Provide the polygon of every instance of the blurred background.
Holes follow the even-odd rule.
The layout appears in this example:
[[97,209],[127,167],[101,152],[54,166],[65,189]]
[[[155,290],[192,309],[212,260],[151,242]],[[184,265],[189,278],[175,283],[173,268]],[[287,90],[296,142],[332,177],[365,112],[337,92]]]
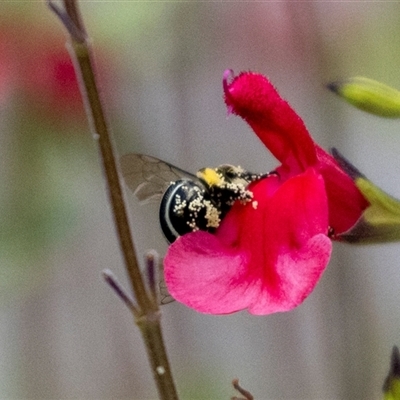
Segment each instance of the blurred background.
[[[104,187],[96,146],[88,129],[61,25],[42,2],[2,2],[0,21],[0,399],[157,399],[141,338],[128,310],[101,279],[101,271],[109,267],[128,288]],[[225,69],[257,71],[266,74],[304,120],[314,138],[325,148],[335,146],[373,181],[389,193],[400,198],[400,121],[380,119],[352,108],[324,88],[324,84],[337,78],[364,75],[400,89],[400,4],[396,2],[283,2],[176,2],[81,2],[83,15],[92,39],[103,93],[118,153],[137,152],[149,154],[193,172],[202,167],[230,163],[256,171],[268,171],[278,165],[244,122],[234,116],[227,119],[222,94],[222,74]],[[353,247],[335,243],[332,260],[317,288],[303,304],[292,312],[259,317],[243,312],[228,316],[201,315],[176,303],[163,306],[163,329],[181,399],[227,399],[235,394],[230,383],[235,376],[258,399],[379,399],[393,344],[400,345],[400,244]],[[136,245],[140,255],[152,247],[162,255],[167,247],[158,226],[156,205],[142,206],[130,198]]]

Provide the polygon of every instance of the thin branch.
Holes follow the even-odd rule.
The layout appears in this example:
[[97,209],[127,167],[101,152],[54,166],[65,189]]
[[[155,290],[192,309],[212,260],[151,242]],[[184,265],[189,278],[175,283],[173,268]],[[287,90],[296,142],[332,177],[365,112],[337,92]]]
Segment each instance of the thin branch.
[[106,176],[107,188],[119,239],[123,254],[126,267],[140,308],[144,311],[150,309],[154,310],[152,303],[147,295],[138,264],[133,242],[126,209],[116,163],[116,159],[113,148],[108,127],[99,93],[93,66],[93,59],[90,48],[76,4],[75,0],[64,0],[65,10],[62,10],[50,2],[52,10],[57,9],[56,13],[70,34],[71,40],[71,56],[75,59],[78,75],[81,81],[81,91],[86,107],[87,114],[91,124],[93,135],[98,141],[104,171]]
[[71,37],[77,42],[83,43],[85,40],[85,35],[82,34],[82,32],[70,17],[66,11],[62,9],[58,6],[51,0],[47,0],[47,4],[49,8],[53,11],[62,22],[64,26],[67,30]]
[[159,282],[159,273],[158,269],[159,258],[157,252],[154,250],[150,250],[146,252],[145,257],[146,274],[149,291],[152,297],[156,303],[158,303],[159,297],[159,293],[157,282]]
[[75,0],[63,0],[64,7],[67,14],[70,17],[74,24],[79,30],[81,32],[83,37],[86,38],[87,36],[83,21],[78,8],[77,5],[77,1]]
[[232,382],[232,384],[236,391],[238,391],[242,396],[243,394],[244,398],[232,397],[231,400],[254,400],[254,398],[252,394],[248,391],[244,389],[239,385],[239,381],[238,379],[234,379]]
[[48,0],[49,7],[59,18],[67,30],[70,36],[70,43],[71,55],[74,60],[77,74],[80,79],[81,94],[84,99],[88,118],[91,124],[93,135],[97,142],[99,147],[103,169],[105,174],[108,193],[119,240],[129,278],[139,307],[132,307],[133,303],[120,291],[118,286],[113,287],[124,299],[125,303],[130,304],[130,308],[135,316],[135,320],[141,331],[161,400],[177,400],[178,398],[167,356],[161,330],[158,306],[146,289],[139,267],[128,220],[127,207],[123,195],[121,184],[110,134],[100,98],[93,65],[93,59],[85,28],[77,4],[77,0],[63,0],[64,10]]
[[111,270],[106,269],[102,273],[104,279],[114,291],[127,306],[135,316],[135,317],[140,318],[140,313],[137,307],[126,291],[121,284],[120,284]]

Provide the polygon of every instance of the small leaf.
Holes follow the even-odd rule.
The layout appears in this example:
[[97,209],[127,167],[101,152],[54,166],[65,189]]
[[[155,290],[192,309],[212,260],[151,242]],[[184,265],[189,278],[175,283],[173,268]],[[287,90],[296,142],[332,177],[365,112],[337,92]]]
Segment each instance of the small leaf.
[[330,83],[327,86],[330,90],[337,94],[351,104],[362,110],[382,117],[395,118],[400,118],[400,91],[377,81],[364,77],[354,77],[342,81],[338,81]]

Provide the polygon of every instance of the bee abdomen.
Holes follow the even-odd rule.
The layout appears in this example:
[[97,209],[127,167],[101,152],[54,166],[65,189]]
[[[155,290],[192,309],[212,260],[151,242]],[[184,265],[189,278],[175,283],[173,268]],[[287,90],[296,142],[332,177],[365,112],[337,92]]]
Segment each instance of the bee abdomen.
[[215,205],[209,194],[201,184],[188,179],[175,181],[169,186],[162,199],[160,206],[160,223],[164,234],[169,242],[171,243],[183,234],[199,230],[203,230],[213,232],[219,226],[220,220],[220,212]]

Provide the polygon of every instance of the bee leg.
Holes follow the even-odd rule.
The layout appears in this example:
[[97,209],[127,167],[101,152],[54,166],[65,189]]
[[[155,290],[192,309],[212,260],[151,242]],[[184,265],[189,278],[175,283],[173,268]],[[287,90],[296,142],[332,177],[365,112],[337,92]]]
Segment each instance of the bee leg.
[[327,235],[330,239],[334,239],[335,237],[335,231],[333,227],[329,226],[328,228],[328,232]]

